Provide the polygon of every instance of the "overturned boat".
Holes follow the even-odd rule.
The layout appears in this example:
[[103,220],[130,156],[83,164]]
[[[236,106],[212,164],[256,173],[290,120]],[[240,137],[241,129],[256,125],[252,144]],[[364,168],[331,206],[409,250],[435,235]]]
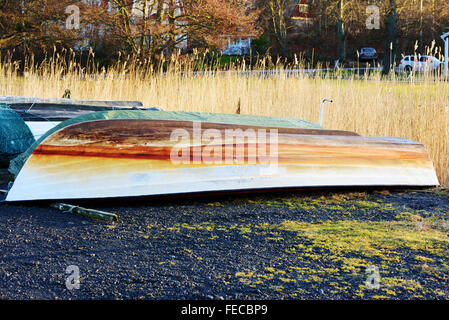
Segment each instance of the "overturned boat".
[[143,104],[139,101],[124,101],[102,100],[82,100],[62,98],[48,98],[32,97],[10,96],[0,96],[0,104],[5,105],[23,119],[25,123],[30,130],[35,139],[40,138],[43,134],[63,121],[93,112],[115,110],[142,110]]
[[7,196],[6,201],[81,199],[151,196],[211,192],[259,190],[263,189],[358,186],[437,186],[438,181],[433,165],[423,145],[409,140],[389,137],[364,137],[352,132],[325,129],[314,123],[293,119],[227,114],[154,111],[115,110],[90,113],[66,120],[48,131],[23,154],[11,162],[10,171],[17,176]]

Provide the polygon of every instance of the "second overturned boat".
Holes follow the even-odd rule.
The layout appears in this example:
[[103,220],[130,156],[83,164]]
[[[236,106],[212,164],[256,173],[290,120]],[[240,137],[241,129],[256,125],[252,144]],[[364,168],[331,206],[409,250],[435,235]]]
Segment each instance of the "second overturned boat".
[[40,138],[43,134],[63,121],[93,112],[113,110],[142,110],[143,104],[139,101],[123,101],[101,100],[82,100],[59,98],[46,98],[32,97],[10,96],[0,96],[0,104],[4,104],[22,118],[31,131],[35,139]]
[[406,139],[383,137],[364,137],[352,132],[332,130],[326,130],[315,124],[299,120],[239,115],[154,111],[103,111],[89,114],[63,122],[43,136],[15,166],[17,177],[7,196],[7,201],[132,197],[219,191],[235,191],[280,188],[359,186],[437,186],[438,182],[433,166],[423,145]]

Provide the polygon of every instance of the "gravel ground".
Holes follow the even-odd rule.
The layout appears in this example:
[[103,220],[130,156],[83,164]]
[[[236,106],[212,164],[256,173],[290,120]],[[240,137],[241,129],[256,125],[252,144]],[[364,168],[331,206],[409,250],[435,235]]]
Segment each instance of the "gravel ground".
[[[119,221],[114,223],[99,221],[52,209],[45,204],[15,205],[0,203],[0,299],[449,299],[449,198],[446,190],[422,191],[354,191],[274,192],[262,194],[234,195],[193,198],[83,204],[85,206],[119,214]],[[69,290],[66,286],[68,266],[78,266],[80,277],[79,289]]]

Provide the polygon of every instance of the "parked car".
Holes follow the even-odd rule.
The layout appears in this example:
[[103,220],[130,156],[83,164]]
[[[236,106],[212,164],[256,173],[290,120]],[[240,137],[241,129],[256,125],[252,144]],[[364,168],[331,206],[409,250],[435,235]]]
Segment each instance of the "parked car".
[[404,57],[400,62],[398,68],[397,68],[399,72],[404,72],[408,74],[412,72],[420,72],[422,73],[427,72],[431,72],[437,69],[442,62],[436,58],[432,56],[423,55],[413,56],[415,55],[410,55]]
[[359,61],[364,61],[362,62],[371,61],[377,61],[378,57],[378,55],[375,49],[370,47],[364,47],[360,49],[359,54]]

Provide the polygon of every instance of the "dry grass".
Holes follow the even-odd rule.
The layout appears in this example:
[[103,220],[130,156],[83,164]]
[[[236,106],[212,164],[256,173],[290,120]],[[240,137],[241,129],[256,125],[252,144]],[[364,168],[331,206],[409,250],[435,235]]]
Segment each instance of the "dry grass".
[[[359,80],[352,78],[348,80],[301,76],[289,77],[282,75],[265,78],[258,75],[241,75],[234,73],[215,75],[210,73],[197,75],[191,74],[180,74],[180,66],[176,60],[171,64],[167,73],[152,71],[147,68],[127,67],[123,64],[107,71],[101,70],[86,71],[74,63],[66,65],[57,59],[43,65],[39,68],[28,68],[22,77],[16,74],[15,64],[0,62],[0,95],[11,95],[49,97],[61,97],[67,87],[71,90],[72,98],[79,99],[140,100],[148,107],[159,106],[167,110],[177,110],[234,113],[240,100],[242,114],[252,114],[291,117],[317,122],[319,117],[320,101],[325,97],[334,99],[334,103],[326,106],[323,124],[325,128],[349,130],[368,136],[392,136],[406,138],[423,143],[429,152],[437,171],[440,183],[449,184],[449,83],[425,79],[419,83],[393,81],[383,82],[378,75],[369,80]],[[69,75],[61,76],[67,69]],[[191,66],[182,68],[191,71]],[[89,76],[93,71],[97,76]],[[275,68],[282,69],[279,63]]]

